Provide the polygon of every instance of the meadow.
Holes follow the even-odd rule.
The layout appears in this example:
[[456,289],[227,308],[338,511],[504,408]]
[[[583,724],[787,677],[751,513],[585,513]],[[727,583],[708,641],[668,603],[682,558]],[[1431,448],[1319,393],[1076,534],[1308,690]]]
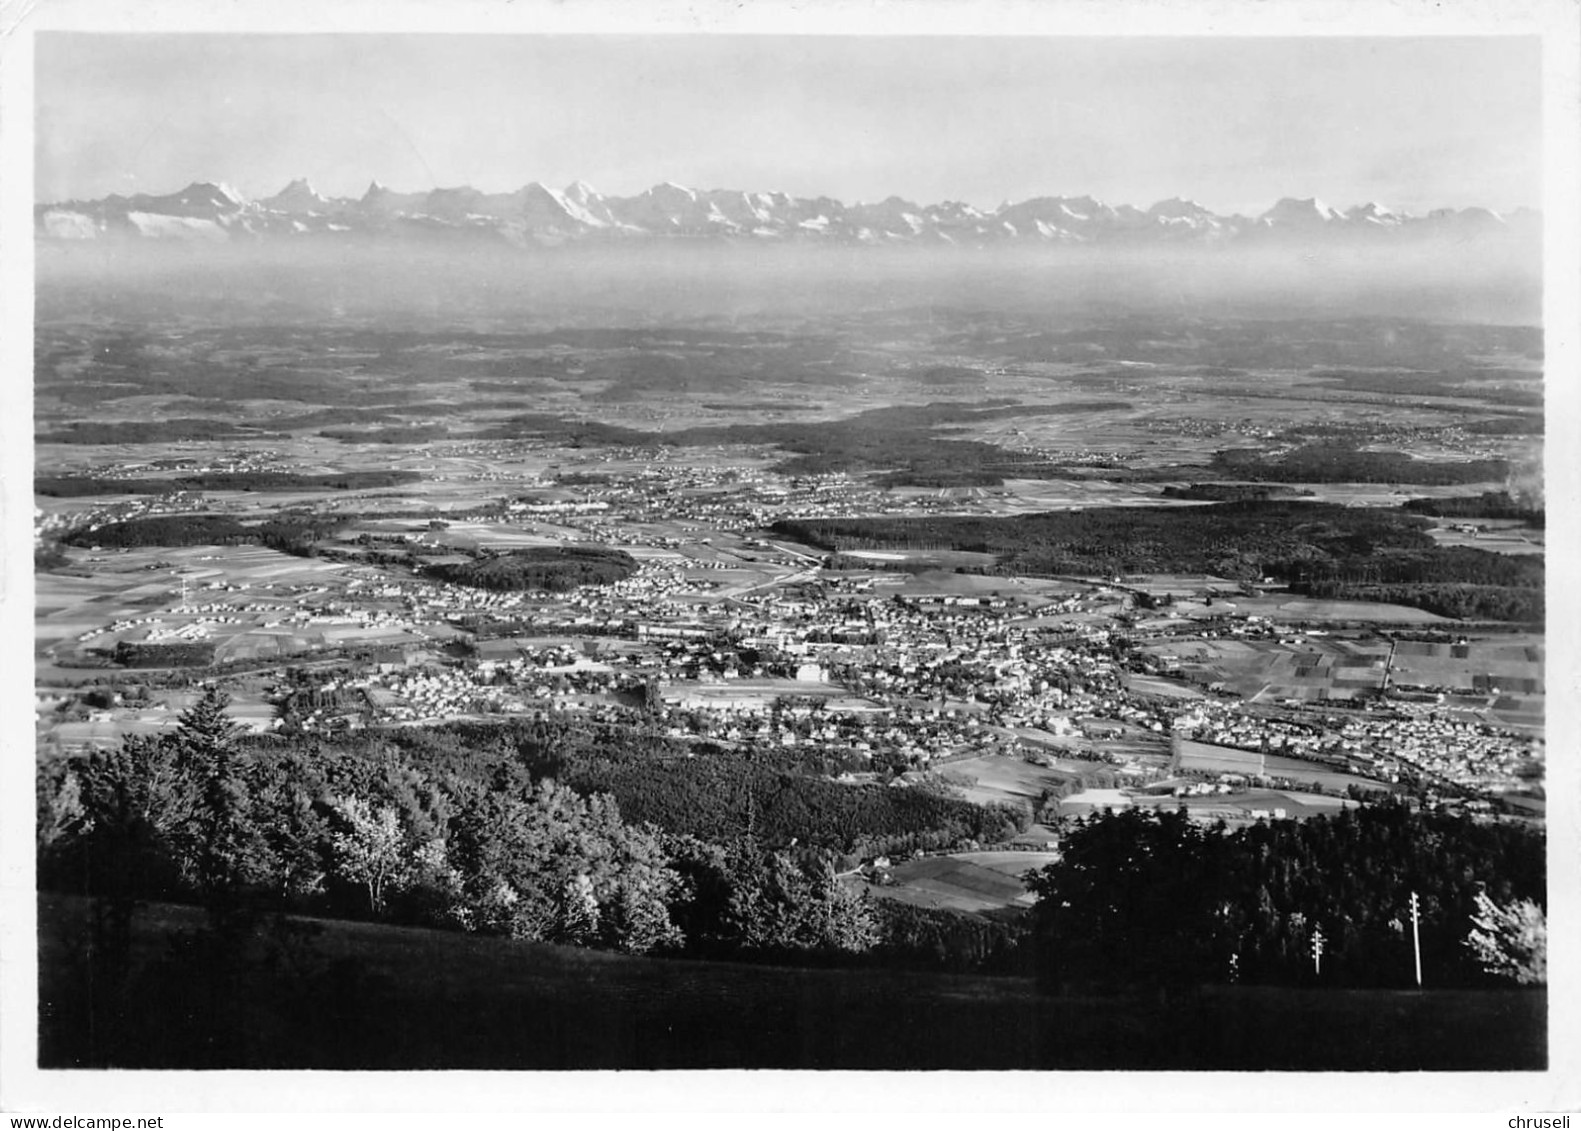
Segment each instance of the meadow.
[[972,913],[986,913],[1031,907],[1036,899],[1021,880],[1023,874],[1057,860],[1057,853],[1029,851],[991,851],[929,856],[895,865],[882,885],[864,885],[875,898],[897,900],[922,907]]
[[288,920],[254,940],[259,951],[273,947],[286,961],[226,972],[181,965],[177,957],[204,929],[200,911],[152,904],[134,920],[134,976],[93,1040],[84,1040],[88,987],[73,974],[91,910],[84,900],[50,896],[41,900],[40,1064],[45,1068],[444,1069],[938,1069],[1402,1071],[1537,1070],[1547,1066],[1546,992],[1325,990],[1225,986],[1173,995],[1041,996],[1030,978],[969,976],[874,969],[812,969],[629,957],[581,949],[363,923]]

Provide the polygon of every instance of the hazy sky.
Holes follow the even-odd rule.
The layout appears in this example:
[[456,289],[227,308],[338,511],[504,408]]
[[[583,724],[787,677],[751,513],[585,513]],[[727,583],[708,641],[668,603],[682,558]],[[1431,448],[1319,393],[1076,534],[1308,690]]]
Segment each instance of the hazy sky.
[[1221,211],[1260,212],[1281,196],[1317,196],[1336,208],[1372,199],[1408,211],[1478,203],[1500,209],[1541,203],[1541,46],[1536,38],[1064,38],[755,36],[113,35],[51,33],[36,41],[37,193],[41,200],[173,190],[196,179],[225,180],[249,195],[268,195],[299,175],[327,195],[360,194],[373,177],[403,191],[468,183],[487,191],[508,191],[534,179],[559,187],[580,178],[606,193],[628,195],[665,179],[700,188],[744,188],[872,201],[895,193],[923,203],[955,198],[984,208],[1036,195],[1081,194],[1143,206],[1179,194]]

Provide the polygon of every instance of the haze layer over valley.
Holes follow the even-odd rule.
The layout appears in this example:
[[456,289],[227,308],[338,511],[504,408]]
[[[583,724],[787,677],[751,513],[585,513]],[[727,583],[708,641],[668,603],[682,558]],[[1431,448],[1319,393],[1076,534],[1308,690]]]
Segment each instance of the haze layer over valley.
[[1506,236],[1465,246],[1436,240],[1395,245],[1212,245],[1143,249],[1123,246],[863,247],[647,242],[616,248],[584,245],[526,250],[425,241],[291,241],[188,246],[153,243],[41,243],[38,248],[38,301],[47,312],[57,303],[96,303],[125,312],[145,305],[234,320],[432,318],[534,325],[620,323],[625,321],[765,319],[929,305],[978,306],[1048,322],[1129,314],[1364,317],[1373,314],[1498,323],[1532,323],[1540,316],[1541,255],[1532,241]]

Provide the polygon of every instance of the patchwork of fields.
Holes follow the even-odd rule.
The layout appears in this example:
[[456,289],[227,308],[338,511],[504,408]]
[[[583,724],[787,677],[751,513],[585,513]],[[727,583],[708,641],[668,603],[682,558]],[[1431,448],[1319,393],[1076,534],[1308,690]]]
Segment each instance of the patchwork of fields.
[[1390,643],[1381,639],[1305,638],[1297,645],[1268,640],[1207,639],[1171,641],[1146,648],[1189,681],[1230,691],[1249,702],[1294,699],[1306,701],[1345,700],[1376,695],[1384,685]]
[[1459,644],[1402,641],[1396,647],[1390,669],[1390,682],[1397,687],[1420,687],[1446,692],[1446,702],[1464,709],[1485,709],[1491,721],[1516,728],[1541,728],[1545,716],[1544,647],[1540,639],[1522,637],[1496,641],[1475,641]]
[[964,852],[946,856],[931,856],[899,864],[889,870],[892,883],[864,886],[873,895],[922,907],[973,913],[990,912],[1007,908],[1029,908],[1036,900],[1022,881],[1022,875],[1056,861],[1058,853],[1029,851]]

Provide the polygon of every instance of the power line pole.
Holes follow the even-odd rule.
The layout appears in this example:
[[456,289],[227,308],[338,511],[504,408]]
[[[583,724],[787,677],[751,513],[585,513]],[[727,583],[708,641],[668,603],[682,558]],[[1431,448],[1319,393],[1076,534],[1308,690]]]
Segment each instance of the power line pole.
[[1320,927],[1315,930],[1312,942],[1312,951],[1315,975],[1321,975],[1321,958],[1324,947],[1324,938]]
[[1422,975],[1419,930],[1419,898],[1416,892],[1412,890],[1410,898],[1416,983],[1419,988],[1422,984]]

